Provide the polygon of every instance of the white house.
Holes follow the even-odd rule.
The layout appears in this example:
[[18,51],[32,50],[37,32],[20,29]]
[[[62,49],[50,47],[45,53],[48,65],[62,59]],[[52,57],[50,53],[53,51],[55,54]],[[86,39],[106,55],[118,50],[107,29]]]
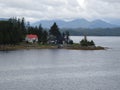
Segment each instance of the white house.
[[38,36],[34,34],[30,34],[26,35],[25,41],[30,43],[34,43],[38,42]]

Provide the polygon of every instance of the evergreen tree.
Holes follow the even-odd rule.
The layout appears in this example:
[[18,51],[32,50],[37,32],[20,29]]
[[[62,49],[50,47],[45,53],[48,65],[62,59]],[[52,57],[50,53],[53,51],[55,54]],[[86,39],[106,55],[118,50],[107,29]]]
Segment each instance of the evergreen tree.
[[95,46],[95,44],[93,40],[91,40],[90,44],[91,46]]
[[38,36],[39,40],[38,38],[39,42],[42,42],[43,30],[42,25],[40,23],[38,30]]
[[[22,21],[19,19],[18,20],[15,18],[11,18],[7,21],[0,21],[0,31],[1,35],[0,40],[0,44],[5,44],[3,45],[8,44],[16,44],[22,41],[23,39],[25,38],[23,37],[25,32],[26,31],[22,31],[22,27],[23,26],[25,25],[21,24],[22,23],[24,22],[24,20]],[[25,28],[24,26],[24,30],[25,30]]]
[[42,43],[45,44],[47,43],[47,38],[48,34],[47,31],[43,31],[42,39]]
[[68,45],[69,42],[69,31],[64,32],[66,33],[66,41]]
[[58,27],[56,23],[54,23],[51,27],[49,31],[49,34],[55,36],[57,41],[57,44],[62,44],[62,41],[63,39],[60,32]]
[[58,27],[56,23],[54,23],[51,27],[49,31],[50,35],[56,36],[56,37],[60,35],[60,32]]
[[88,44],[87,40],[82,39],[80,42],[80,45],[83,46],[88,46]]
[[41,42],[46,43],[47,41],[48,34],[47,31],[43,31],[43,29],[41,25],[40,24],[38,28],[37,26],[35,27],[30,26],[29,22],[26,26],[24,18],[20,19],[15,18],[11,18],[7,21],[0,21],[0,45],[13,44],[17,44],[21,42],[25,39],[25,35],[28,34],[36,34],[38,36],[39,42]]
[[94,44],[93,40],[90,41],[82,39],[80,42],[80,45],[83,46],[95,46],[95,42]]

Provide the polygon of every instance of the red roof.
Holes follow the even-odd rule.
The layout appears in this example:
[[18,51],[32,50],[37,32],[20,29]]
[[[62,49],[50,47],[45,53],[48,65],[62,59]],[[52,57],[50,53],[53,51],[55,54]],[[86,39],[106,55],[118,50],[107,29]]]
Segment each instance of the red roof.
[[38,38],[38,36],[34,34],[29,34],[25,37],[30,38]]

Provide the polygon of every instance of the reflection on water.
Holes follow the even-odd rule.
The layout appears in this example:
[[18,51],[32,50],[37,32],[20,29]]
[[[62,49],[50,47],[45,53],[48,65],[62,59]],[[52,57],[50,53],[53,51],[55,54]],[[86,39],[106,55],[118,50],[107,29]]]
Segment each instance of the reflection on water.
[[[0,90],[119,90],[120,88],[120,56],[119,58],[120,52],[120,41],[120,37],[88,37],[89,40],[93,39],[96,43],[98,45],[109,47],[111,48],[107,50],[92,51],[88,50],[89,51],[79,50],[72,50],[58,49],[50,50],[52,49],[31,50],[8,51],[6,52],[0,51]],[[79,42],[80,38],[83,38],[81,37],[70,37],[75,40],[73,41]]]

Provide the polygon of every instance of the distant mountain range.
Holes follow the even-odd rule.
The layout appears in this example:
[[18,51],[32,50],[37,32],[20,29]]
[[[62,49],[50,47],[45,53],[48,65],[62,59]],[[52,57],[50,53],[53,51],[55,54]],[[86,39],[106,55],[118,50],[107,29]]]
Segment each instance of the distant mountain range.
[[[49,29],[53,24],[55,22],[57,23],[59,27],[61,32],[68,31],[69,31],[70,35],[74,36],[78,36],[86,34],[86,35],[91,36],[120,36],[120,23],[118,19],[116,23],[116,20],[113,20],[112,22],[113,24],[105,22],[106,21],[101,20],[97,20],[91,21],[91,22],[84,19],[78,19],[71,21],[55,20],[44,20],[30,24],[33,26],[40,26],[38,25],[42,24],[42,27],[45,28],[47,29],[45,30],[49,30]],[[9,19],[4,18],[0,18],[0,20],[5,21]]]
[[[112,21],[108,23],[108,22],[98,19],[99,20],[89,21],[85,19],[76,19],[71,21],[57,20],[44,20],[38,21],[34,23],[30,24],[33,26],[39,26],[41,24],[43,28],[50,28],[53,24],[55,21],[59,27],[60,28],[69,28],[73,29],[80,28],[92,28],[90,29],[99,28],[111,28],[120,27],[120,21],[118,20],[110,20]],[[0,22],[2,20],[9,20],[6,18],[0,18]]]
[[56,20],[43,20],[33,23],[32,26],[39,26],[41,24],[43,28],[49,28],[54,24],[52,23],[56,22],[60,29],[61,28],[110,28],[119,27],[119,25],[115,25],[104,21],[102,20],[87,21],[86,19],[75,19],[77,20],[70,21]]
[[5,21],[9,19],[6,18],[0,18],[0,21]]
[[120,36],[120,28],[96,28],[92,29],[88,28],[77,28],[75,29],[60,29],[61,32],[68,31],[69,31],[70,35],[75,36],[81,36],[82,35],[83,36],[85,34],[89,36]]

